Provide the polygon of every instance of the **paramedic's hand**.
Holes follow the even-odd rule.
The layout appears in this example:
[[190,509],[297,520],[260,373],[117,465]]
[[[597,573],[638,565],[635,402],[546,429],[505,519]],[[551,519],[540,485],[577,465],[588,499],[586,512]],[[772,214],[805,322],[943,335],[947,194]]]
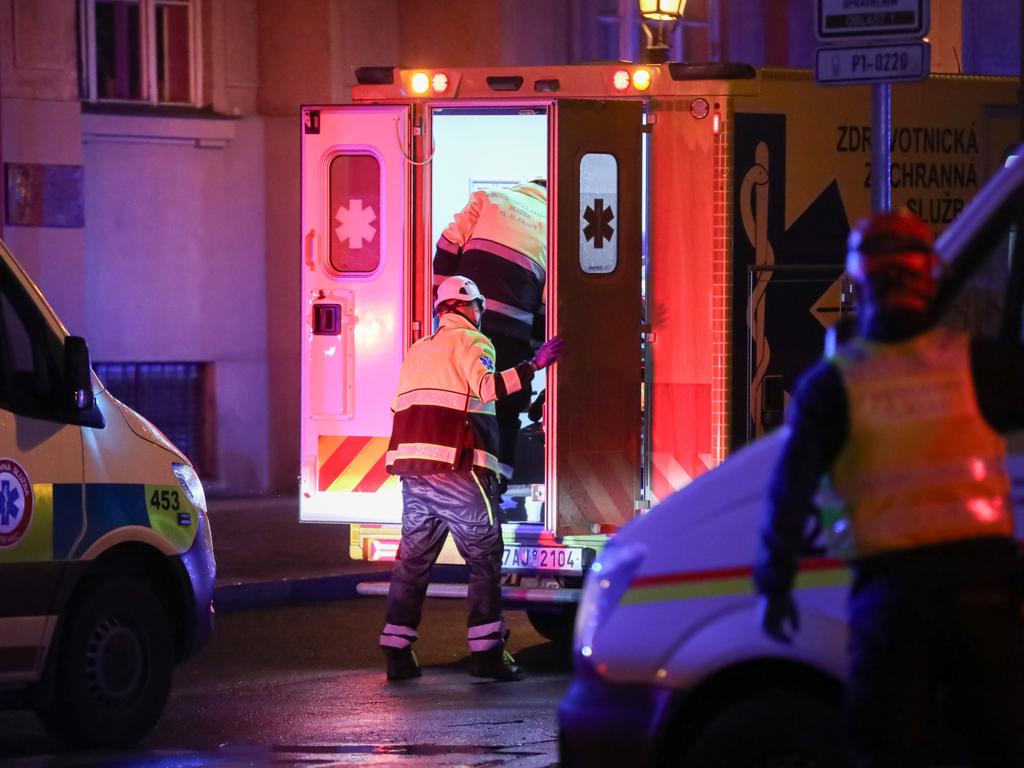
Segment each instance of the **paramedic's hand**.
[[[792,644],[793,636],[799,629],[799,613],[790,593],[772,596],[760,595],[757,610],[758,619],[763,632],[776,641],[786,644]],[[790,632],[786,628],[787,621],[790,627]]]
[[560,336],[556,336],[543,343],[535,354],[532,363],[538,371],[554,363],[561,357],[565,350],[565,342]]

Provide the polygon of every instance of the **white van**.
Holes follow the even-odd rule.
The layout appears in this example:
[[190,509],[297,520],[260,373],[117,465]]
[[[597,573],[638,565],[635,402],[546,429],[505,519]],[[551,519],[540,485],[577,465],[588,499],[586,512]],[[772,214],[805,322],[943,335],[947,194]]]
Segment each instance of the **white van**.
[[152,424],[112,397],[92,371],[85,340],[69,334],[33,282],[0,240],[0,650],[0,705],[35,708],[47,726],[70,743],[110,746],[136,742],[155,725],[167,701],[174,664],[197,651],[212,634],[215,563],[203,489],[190,462]]
[[[632,765],[733,766],[760,765],[841,765],[842,735],[838,713],[843,692],[846,660],[845,598],[850,578],[843,561],[834,555],[828,524],[810,530],[795,589],[802,623],[792,645],[781,645],[764,635],[755,616],[756,597],[751,579],[769,479],[786,435],[780,429],[755,442],[621,530],[605,550],[585,582],[575,629],[576,670],[572,686],[559,708],[562,766]],[[940,293],[945,325],[1020,343],[1024,294],[1024,238],[1017,236],[1018,222],[1024,221],[1024,163],[1011,163],[985,186],[936,243],[947,269]],[[1008,439],[1018,537],[1024,529],[1024,465],[1019,434]]]

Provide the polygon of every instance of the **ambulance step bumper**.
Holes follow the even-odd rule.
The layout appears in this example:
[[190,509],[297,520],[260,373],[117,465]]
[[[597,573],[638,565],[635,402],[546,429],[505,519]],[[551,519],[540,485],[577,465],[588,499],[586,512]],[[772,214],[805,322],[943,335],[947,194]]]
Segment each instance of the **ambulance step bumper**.
[[[567,604],[578,603],[581,590],[569,588],[555,589],[512,587],[504,586],[502,590],[502,597],[505,602],[524,603],[546,603]],[[459,584],[431,583],[428,587],[426,597],[464,599],[468,596],[468,584]],[[358,594],[369,596],[387,596],[391,582],[362,582],[355,587]]]

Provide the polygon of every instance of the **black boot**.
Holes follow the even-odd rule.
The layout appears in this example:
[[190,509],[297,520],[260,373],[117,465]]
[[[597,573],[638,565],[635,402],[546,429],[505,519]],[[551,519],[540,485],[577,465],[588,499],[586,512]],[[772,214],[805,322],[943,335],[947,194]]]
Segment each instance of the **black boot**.
[[500,681],[518,681],[524,678],[525,674],[515,662],[515,658],[501,647],[471,653],[470,674],[476,677],[489,678]]
[[385,651],[387,659],[387,680],[396,681],[420,677],[422,673],[411,647],[403,649],[389,649]]

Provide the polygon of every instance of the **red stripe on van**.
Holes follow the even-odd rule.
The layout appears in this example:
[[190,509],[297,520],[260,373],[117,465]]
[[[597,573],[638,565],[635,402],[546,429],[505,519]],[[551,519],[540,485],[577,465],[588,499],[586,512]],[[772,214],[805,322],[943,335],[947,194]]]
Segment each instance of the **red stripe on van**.
[[[635,578],[630,584],[630,588],[640,588],[682,583],[748,577],[752,575],[753,569],[750,565],[697,571],[670,573]],[[817,558],[800,561],[799,571],[809,571],[826,570],[845,566],[844,560],[836,558]]]

